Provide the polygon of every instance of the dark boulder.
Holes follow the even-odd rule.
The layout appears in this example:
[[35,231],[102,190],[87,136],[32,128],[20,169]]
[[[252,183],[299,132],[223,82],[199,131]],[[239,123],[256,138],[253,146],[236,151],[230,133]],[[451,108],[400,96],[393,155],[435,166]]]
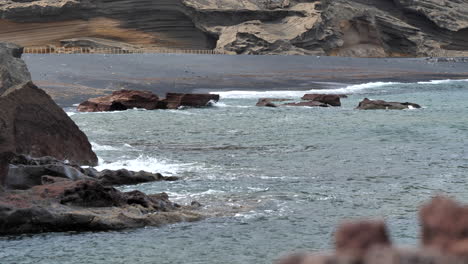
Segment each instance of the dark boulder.
[[115,170],[116,171],[108,170],[103,170],[97,174],[97,178],[102,184],[107,185],[125,185],[142,183],[146,182],[161,181],[173,181],[179,179],[176,177],[165,177],[158,173],[153,173],[142,171],[137,172],[131,171],[125,169]]
[[85,207],[104,207],[121,206],[127,203],[125,195],[116,189],[111,187],[105,186],[95,181],[79,181],[70,187],[64,190],[60,197],[60,203],[65,205],[69,205]]
[[205,107],[210,105],[211,103],[219,101],[220,96],[216,94],[195,94],[173,93],[166,93],[166,99],[162,100],[166,103],[166,109],[177,109],[181,107]]
[[86,136],[60,107],[45,92],[34,85],[30,80],[30,75],[24,62],[20,59],[21,48],[14,45],[0,44],[0,152],[11,152],[25,154],[37,157],[44,156],[52,156],[59,159],[72,161],[84,165],[93,165],[97,164],[97,158]]
[[402,103],[398,102],[388,102],[381,100],[371,100],[367,98],[366,98],[362,101],[361,101],[356,109],[365,110],[381,110],[379,109],[388,110],[399,110],[417,108],[421,108],[421,106],[417,104],[413,103],[406,102]]
[[82,103],[78,107],[78,111],[83,112],[115,111],[119,111],[136,108],[141,108],[151,110],[160,108],[160,104],[158,96],[148,91],[126,90],[120,90],[112,93],[111,95],[95,98],[90,99]]
[[316,101],[327,104],[331,106],[341,106],[341,103],[340,98],[344,98],[348,97],[346,95],[326,94],[305,94],[301,99],[303,100]]

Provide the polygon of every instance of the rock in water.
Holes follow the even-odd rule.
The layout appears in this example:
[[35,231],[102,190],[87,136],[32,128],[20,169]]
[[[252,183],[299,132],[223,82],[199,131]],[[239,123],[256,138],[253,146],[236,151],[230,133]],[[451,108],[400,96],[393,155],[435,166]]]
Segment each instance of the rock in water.
[[210,103],[219,101],[220,96],[216,94],[194,94],[174,93],[167,93],[165,101],[167,104],[167,109],[176,109],[183,106],[190,107],[205,107],[210,105]]
[[329,107],[329,105],[321,102],[315,101],[305,101],[307,102],[303,102],[291,103],[283,104],[280,106],[297,106],[314,107]]
[[50,156],[63,160],[67,160],[84,165],[97,165],[97,159],[86,136],[60,107],[42,90],[37,87],[31,82],[30,75],[24,62],[20,58],[21,48],[15,45],[1,43],[0,48],[0,85],[0,152],[13,152],[37,157]]
[[406,102],[402,103],[398,102],[388,102],[381,100],[371,100],[367,98],[366,98],[362,101],[361,101],[356,109],[365,110],[377,110],[381,109],[386,110],[399,110],[417,108],[421,108],[421,106],[417,104],[413,103]]
[[304,100],[315,101],[327,104],[331,106],[341,106],[341,103],[340,98],[344,98],[347,96],[345,95],[325,94],[306,94],[300,99]]
[[136,108],[141,108],[149,110],[158,109],[161,104],[159,100],[158,96],[148,91],[126,90],[120,90],[112,93],[111,95],[95,98],[90,99],[82,103],[78,107],[78,111],[83,112],[115,111],[119,111]]

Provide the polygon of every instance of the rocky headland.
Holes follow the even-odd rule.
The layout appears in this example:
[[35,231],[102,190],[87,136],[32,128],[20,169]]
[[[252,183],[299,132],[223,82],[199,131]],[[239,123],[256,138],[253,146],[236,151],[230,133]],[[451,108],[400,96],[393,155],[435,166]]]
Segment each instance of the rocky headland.
[[43,91],[32,83],[27,67],[21,59],[22,48],[13,44],[0,44],[0,231],[0,235],[40,232],[68,231],[112,230],[150,225],[158,225],[183,221],[194,221],[203,217],[193,210],[200,205],[196,202],[190,206],[182,206],[170,201],[166,193],[148,195],[138,191],[122,192],[112,187],[116,185],[125,185],[157,181],[176,181],[177,177],[165,177],[160,174],[142,171],[136,172],[123,169],[114,171],[110,170],[98,171],[91,167],[83,168],[83,165],[97,165],[97,159],[86,136],[61,108]]
[[113,47],[121,49],[150,48],[211,49],[231,54],[306,54],[363,57],[453,56],[467,56],[468,34],[468,5],[465,1],[407,0],[319,0],[315,1],[289,0],[234,1],[230,0],[165,0],[161,1],[139,0],[118,0],[114,1],[96,0],[28,0],[22,1],[6,0],[0,3],[0,40],[8,40],[26,46],[45,46],[49,45],[73,47]]

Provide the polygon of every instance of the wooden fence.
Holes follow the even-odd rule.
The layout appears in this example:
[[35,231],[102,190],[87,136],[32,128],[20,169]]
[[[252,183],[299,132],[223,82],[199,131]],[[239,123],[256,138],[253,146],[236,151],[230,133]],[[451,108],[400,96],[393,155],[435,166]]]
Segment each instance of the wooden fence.
[[24,53],[33,54],[135,54],[156,53],[179,54],[205,54],[214,55],[225,54],[225,53],[213,50],[203,50],[181,49],[169,49],[159,48],[151,49],[147,48],[135,49],[109,48],[83,48],[75,47],[71,48],[55,47],[24,47]]

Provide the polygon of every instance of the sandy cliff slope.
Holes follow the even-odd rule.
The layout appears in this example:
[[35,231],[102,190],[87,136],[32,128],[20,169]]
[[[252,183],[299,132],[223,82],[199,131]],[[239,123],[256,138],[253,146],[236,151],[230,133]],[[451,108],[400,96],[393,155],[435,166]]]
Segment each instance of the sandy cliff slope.
[[85,38],[113,40],[114,45],[126,43],[136,47],[165,47],[187,49],[212,49],[233,54],[309,54],[366,57],[405,56],[462,56],[468,54],[468,2],[457,0],[324,0],[318,1],[308,0],[97,0],[5,0],[0,3],[0,41],[8,40],[28,46],[60,45],[61,40],[72,38]]

